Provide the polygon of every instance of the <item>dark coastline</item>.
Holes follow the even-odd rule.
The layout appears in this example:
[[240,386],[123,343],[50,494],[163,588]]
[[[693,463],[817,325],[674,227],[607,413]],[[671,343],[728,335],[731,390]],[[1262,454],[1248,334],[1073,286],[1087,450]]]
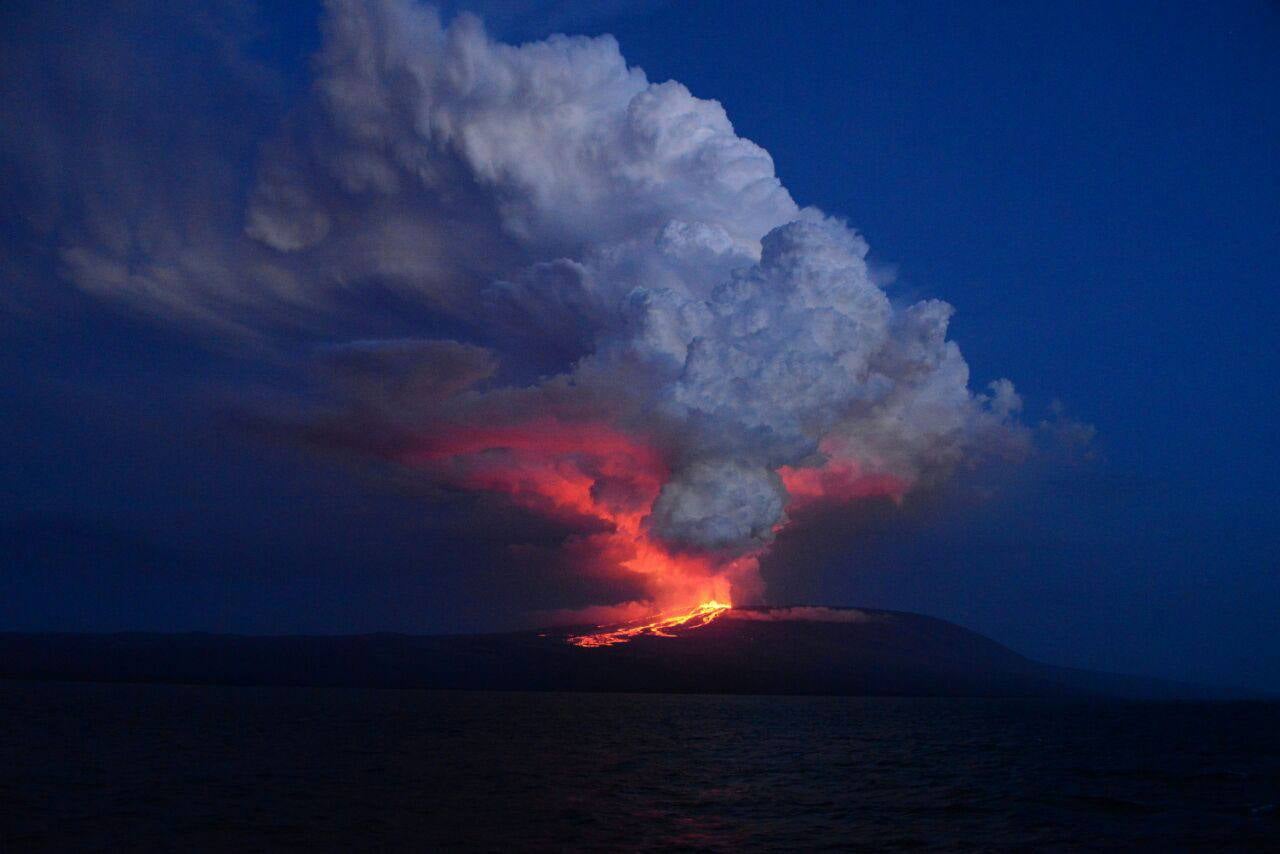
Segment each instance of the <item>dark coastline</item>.
[[983,636],[943,620],[900,612],[861,610],[867,618],[849,622],[725,618],[673,638],[642,638],[610,648],[582,649],[566,643],[568,628],[481,635],[426,636],[393,634],[329,636],[253,636],[192,633],[46,634],[0,633],[0,679],[53,681],[496,690],[862,696],[1100,697],[1143,699],[1233,699],[1251,696],[1245,692],[1058,667],[1032,661]]

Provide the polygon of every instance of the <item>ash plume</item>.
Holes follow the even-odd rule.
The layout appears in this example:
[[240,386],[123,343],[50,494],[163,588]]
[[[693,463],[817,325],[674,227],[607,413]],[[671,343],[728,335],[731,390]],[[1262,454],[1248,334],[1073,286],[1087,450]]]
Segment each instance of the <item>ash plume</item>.
[[[960,348],[946,337],[952,307],[936,299],[901,305],[868,268],[866,240],[842,220],[792,200],[765,149],[737,135],[721,105],[627,65],[614,38],[557,37],[517,46],[498,43],[468,14],[444,23],[435,9],[410,0],[332,0],[310,94],[263,143],[239,229],[202,242],[160,240],[147,266],[125,264],[131,241],[81,241],[64,249],[66,275],[80,287],[119,298],[155,315],[284,350],[302,333],[326,343],[312,349],[315,370],[327,383],[321,400],[273,419],[309,441],[390,461],[450,487],[495,493],[580,528],[568,546],[589,572],[637,575],[653,603],[761,598],[757,559],[799,505],[903,493],[985,455],[1017,453],[1027,442],[1018,395],[1006,379],[975,392]],[[360,323],[348,307],[369,291],[410,307],[449,332],[383,340],[345,332]]]

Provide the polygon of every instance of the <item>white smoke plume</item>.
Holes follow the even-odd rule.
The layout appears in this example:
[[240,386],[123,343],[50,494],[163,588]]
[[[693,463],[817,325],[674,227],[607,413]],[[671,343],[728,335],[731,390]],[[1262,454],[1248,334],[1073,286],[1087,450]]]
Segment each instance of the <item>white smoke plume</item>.
[[343,443],[395,456],[433,459],[435,436],[534,423],[605,424],[655,450],[663,473],[655,496],[580,454],[572,462],[591,477],[591,500],[623,508],[643,500],[644,531],[672,550],[716,554],[721,561],[761,553],[797,505],[810,501],[902,492],[977,455],[1022,444],[1018,396],[1004,379],[982,394],[970,390],[967,364],[946,331],[952,308],[937,300],[898,305],[868,270],[866,242],[848,224],[792,200],[765,149],[737,136],[720,103],[695,97],[677,81],[654,82],[626,63],[614,39],[557,36],[517,47],[493,41],[477,18],[463,14],[445,25],[435,10],[412,0],[331,0],[312,95],[264,145],[240,233],[182,264],[152,261],[164,275],[141,276],[82,247],[67,248],[65,262],[76,283],[191,322],[262,331],[255,319],[322,330],[361,289],[375,289],[451,323],[456,335],[392,341],[332,341],[320,354],[333,380],[331,405],[308,416]]

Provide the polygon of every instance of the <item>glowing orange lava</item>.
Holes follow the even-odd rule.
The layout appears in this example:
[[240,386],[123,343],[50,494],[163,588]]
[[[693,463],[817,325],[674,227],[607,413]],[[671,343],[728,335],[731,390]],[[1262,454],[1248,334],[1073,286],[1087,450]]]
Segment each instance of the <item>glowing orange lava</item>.
[[731,604],[715,600],[709,600],[688,611],[658,615],[648,622],[626,625],[599,632],[575,636],[568,638],[569,643],[586,648],[606,647],[626,642],[643,635],[670,638],[676,637],[670,630],[681,628],[699,628],[712,622],[731,608]]

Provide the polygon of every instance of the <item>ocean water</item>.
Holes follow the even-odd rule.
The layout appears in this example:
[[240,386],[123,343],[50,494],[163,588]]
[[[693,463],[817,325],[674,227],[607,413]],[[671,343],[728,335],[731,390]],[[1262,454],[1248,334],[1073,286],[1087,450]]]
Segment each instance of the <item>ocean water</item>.
[[911,849],[924,850],[1280,850],[1280,705],[1261,703],[1107,703],[995,700],[481,693],[378,690],[0,683],[0,850],[278,850],[701,851]]

